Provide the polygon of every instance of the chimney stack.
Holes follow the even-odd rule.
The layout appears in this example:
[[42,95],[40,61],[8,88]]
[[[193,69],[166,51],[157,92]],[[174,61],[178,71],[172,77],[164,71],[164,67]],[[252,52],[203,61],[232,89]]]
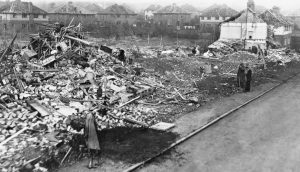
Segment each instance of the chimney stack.
[[29,13],[32,13],[32,6],[33,6],[32,2],[28,2],[28,7]]
[[247,4],[247,8],[250,9],[255,12],[255,5],[254,0],[248,0]]

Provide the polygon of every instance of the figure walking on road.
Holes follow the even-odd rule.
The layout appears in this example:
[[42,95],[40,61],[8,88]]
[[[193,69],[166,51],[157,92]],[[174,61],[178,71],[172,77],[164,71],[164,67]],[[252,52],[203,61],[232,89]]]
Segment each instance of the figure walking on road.
[[95,119],[93,114],[91,113],[87,113],[86,118],[85,128],[84,133],[88,150],[89,150],[90,156],[90,160],[88,166],[89,169],[94,168],[95,168],[93,162],[95,155],[98,155],[98,164],[95,166],[100,165],[100,156],[99,158],[100,146],[98,136],[97,127]]

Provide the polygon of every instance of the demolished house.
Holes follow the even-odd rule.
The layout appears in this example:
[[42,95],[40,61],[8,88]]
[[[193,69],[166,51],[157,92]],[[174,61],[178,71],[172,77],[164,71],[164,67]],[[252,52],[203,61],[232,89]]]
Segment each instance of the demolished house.
[[280,46],[289,47],[291,43],[292,28],[293,26],[292,22],[289,21],[289,19],[281,14],[280,11],[279,7],[276,7],[276,6],[271,9],[267,10],[259,16],[268,24],[268,25],[271,30],[272,35],[270,35],[270,41],[273,41],[280,45]]
[[255,46],[259,45],[262,49],[266,49],[267,30],[267,23],[265,23],[262,19],[258,17],[254,11],[250,8],[248,7],[247,9],[241,12],[236,16],[224,21],[221,25],[221,29],[220,40],[242,40],[244,45],[244,49],[249,49],[253,47],[251,46]]
[[214,52],[214,55],[219,54],[220,55],[225,54],[229,54],[236,51],[241,50],[253,50],[255,54],[259,52],[264,51],[267,47],[267,42],[268,30],[267,24],[262,19],[258,17],[254,10],[255,10],[255,6],[253,1],[249,1],[247,9],[242,11],[236,15],[231,17],[228,19],[220,23],[220,29],[221,31],[219,40],[215,42],[209,46],[210,52]]

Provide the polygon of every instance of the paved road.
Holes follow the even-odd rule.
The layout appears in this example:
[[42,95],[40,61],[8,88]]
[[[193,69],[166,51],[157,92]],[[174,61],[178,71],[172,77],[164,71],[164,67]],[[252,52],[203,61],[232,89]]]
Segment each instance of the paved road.
[[179,172],[270,172],[296,172],[300,171],[300,75],[284,85],[260,99],[243,108],[192,138],[179,146],[168,154],[158,158],[154,161],[138,171],[147,172],[166,172],[170,171]]

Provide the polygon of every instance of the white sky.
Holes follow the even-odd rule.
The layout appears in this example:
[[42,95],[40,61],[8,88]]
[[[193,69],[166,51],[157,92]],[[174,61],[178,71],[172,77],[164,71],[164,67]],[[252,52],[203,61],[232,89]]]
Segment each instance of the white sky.
[[[133,6],[135,8],[139,9],[143,9],[147,7],[148,5],[153,4],[158,4],[163,6],[175,3],[179,5],[186,4],[190,4],[198,8],[205,8],[211,5],[216,3],[218,4],[222,4],[224,3],[233,8],[237,10],[239,10],[245,8],[247,1],[248,0],[67,0],[63,2],[74,1],[87,1],[94,2],[100,4],[105,4],[105,2],[112,3],[112,2],[119,3],[119,4],[126,3]],[[283,11],[287,11],[288,12],[292,10],[300,9],[300,0],[254,0],[256,5],[262,5],[268,8],[270,8],[275,5],[280,7]],[[63,1],[61,0],[31,0],[32,2],[45,3],[49,2]],[[26,1],[30,1],[30,0],[26,0]]]

